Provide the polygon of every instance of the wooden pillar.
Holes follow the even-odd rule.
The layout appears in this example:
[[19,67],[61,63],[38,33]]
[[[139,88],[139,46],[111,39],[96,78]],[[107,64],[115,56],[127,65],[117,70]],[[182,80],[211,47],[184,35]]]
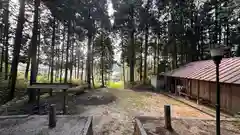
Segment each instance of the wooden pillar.
[[208,89],[209,95],[209,99],[208,99],[210,102],[211,104],[211,84],[212,83],[208,82]]
[[165,124],[165,128],[169,130],[172,130],[171,121],[171,109],[170,105],[164,105],[164,114]]
[[228,99],[229,103],[229,106],[228,111],[232,113],[233,112],[232,109],[232,97],[233,99],[232,92],[232,85],[229,84],[229,90],[230,88],[229,93]]
[[169,92],[171,88],[171,87],[170,83],[171,85],[170,80],[168,76],[166,79],[167,85],[165,89],[167,93],[168,92]]
[[189,89],[190,97],[192,97],[192,80],[189,79],[189,83],[190,83]]
[[200,87],[200,80],[198,80],[197,95],[197,104],[199,104],[199,99]]
[[54,104],[52,104],[49,109],[49,128],[53,128],[56,127],[56,109]]
[[175,77],[174,81],[174,85],[175,95],[177,95],[177,79]]

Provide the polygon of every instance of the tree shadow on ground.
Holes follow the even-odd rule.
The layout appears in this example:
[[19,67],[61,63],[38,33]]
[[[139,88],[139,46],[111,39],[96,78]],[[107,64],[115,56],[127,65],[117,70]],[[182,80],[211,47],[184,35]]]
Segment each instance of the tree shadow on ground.
[[[47,92],[44,97],[40,99],[40,113],[38,113],[38,108],[37,103],[33,103],[31,104],[27,103],[27,101],[19,103],[17,103],[0,112],[0,115],[18,115],[31,114],[29,115],[36,114],[44,115],[48,114],[49,107],[51,104],[55,104],[56,108],[56,113],[59,114],[63,114],[63,95],[60,93],[56,94],[55,92],[53,96],[48,96]],[[102,91],[103,90],[91,90],[91,91],[78,95],[72,94],[68,94],[66,97],[67,114],[79,114],[85,111],[85,107],[88,105],[99,105],[108,104],[115,101],[117,97],[110,93]]]
[[[21,103],[17,103],[7,108],[6,111],[2,112],[2,115],[16,115],[31,114],[29,115],[36,114],[44,115],[48,114],[49,107],[51,104],[55,104],[56,108],[56,113],[59,114],[63,114],[63,95],[59,94],[55,94],[52,96],[47,96],[43,98],[40,99],[40,113],[38,113],[38,108],[37,103],[27,103],[27,101]],[[76,114],[80,112],[80,111],[84,111],[84,108],[82,107],[78,107],[77,109],[73,102],[75,97],[73,95],[69,95],[65,98],[67,99],[66,104],[68,112],[68,114]]]
[[87,93],[82,96],[77,97],[75,102],[77,106],[78,105],[105,105],[110,103],[116,101],[116,96],[111,93],[102,91],[100,90],[97,91],[88,93]]
[[152,86],[148,84],[140,84],[136,85],[128,89],[138,92],[155,92]]

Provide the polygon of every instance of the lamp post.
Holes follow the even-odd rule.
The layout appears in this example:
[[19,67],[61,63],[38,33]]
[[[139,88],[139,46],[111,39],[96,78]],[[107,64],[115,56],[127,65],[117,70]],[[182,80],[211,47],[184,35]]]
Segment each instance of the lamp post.
[[219,48],[215,49],[212,49],[210,52],[214,62],[216,66],[216,135],[220,135],[220,90],[219,75],[219,66],[221,62],[223,55],[223,51]]

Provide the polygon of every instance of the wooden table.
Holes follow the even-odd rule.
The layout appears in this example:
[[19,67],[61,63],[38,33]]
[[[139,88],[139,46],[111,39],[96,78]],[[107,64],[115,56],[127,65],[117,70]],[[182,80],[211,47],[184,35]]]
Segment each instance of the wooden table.
[[[29,89],[37,89],[37,102],[38,110],[38,114],[40,114],[40,96],[41,90],[46,90],[48,91],[53,89],[63,93],[63,114],[66,114],[66,90],[72,87],[70,86],[73,84],[69,83],[50,83],[52,84],[48,83],[35,83],[27,87]],[[64,91],[61,91],[62,90]]]

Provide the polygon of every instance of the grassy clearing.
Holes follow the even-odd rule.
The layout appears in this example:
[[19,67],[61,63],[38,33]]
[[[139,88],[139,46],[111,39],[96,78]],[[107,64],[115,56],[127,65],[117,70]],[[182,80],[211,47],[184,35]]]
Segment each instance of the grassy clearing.
[[[120,89],[124,88],[124,84],[123,81],[113,82],[115,81],[109,81],[105,82],[106,84],[105,85],[107,86],[105,87],[111,88]],[[94,83],[95,88],[97,88],[101,87],[101,82],[97,81]]]
[[122,81],[115,82],[111,81],[110,80],[107,84],[108,87],[111,88],[116,88],[116,89],[120,88],[124,88],[124,82]]

